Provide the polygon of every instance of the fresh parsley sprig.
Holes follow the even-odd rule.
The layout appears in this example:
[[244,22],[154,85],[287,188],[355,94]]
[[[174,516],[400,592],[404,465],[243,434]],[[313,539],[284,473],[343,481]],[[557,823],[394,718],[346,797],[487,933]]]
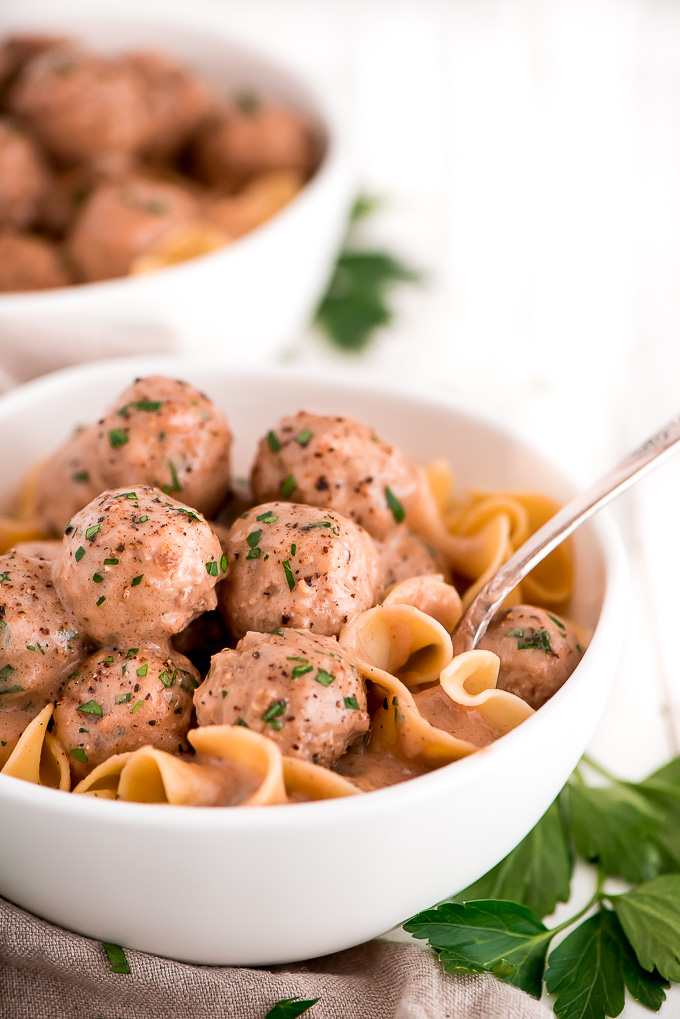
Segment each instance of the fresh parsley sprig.
[[[534,829],[503,861],[453,899],[410,919],[403,927],[417,938],[427,940],[448,973],[488,972],[538,998],[544,985],[555,996],[554,1011],[562,1019],[603,1019],[620,1015],[627,991],[644,1006],[658,1012],[670,981],[680,981],[680,758],[675,759],[640,783],[622,781],[585,758],[586,764],[605,775],[609,785],[587,786],[580,767]],[[541,920],[569,898],[574,859],[577,854],[595,866],[597,878],[595,893],[583,909],[559,925],[548,929]],[[623,879],[632,887],[616,895],[606,888],[607,878]],[[555,936],[569,930],[568,934],[548,953]]]
[[390,323],[393,317],[393,311],[388,302],[393,285],[406,282],[415,283],[422,277],[389,252],[359,248],[352,227],[375,212],[381,202],[369,196],[361,195],[355,201],[350,217],[349,230],[329,284],[316,312],[316,324],[334,345],[347,352],[359,352],[365,349],[377,329]]

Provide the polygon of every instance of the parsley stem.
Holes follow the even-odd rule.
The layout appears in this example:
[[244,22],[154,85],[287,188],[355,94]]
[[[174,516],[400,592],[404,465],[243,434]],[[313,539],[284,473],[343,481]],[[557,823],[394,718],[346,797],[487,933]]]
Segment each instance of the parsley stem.
[[587,754],[583,754],[581,761],[604,777],[605,778],[614,783],[620,784],[622,780],[613,774],[603,766],[591,758]]
[[575,782],[581,786],[586,786],[585,780],[579,769],[579,766],[577,765],[573,772],[571,777]]
[[562,923],[549,930],[551,937],[574,924],[593,908],[597,904],[601,901],[603,894],[603,887],[605,879],[605,874],[598,868],[598,877],[596,889],[592,896],[580,911]]

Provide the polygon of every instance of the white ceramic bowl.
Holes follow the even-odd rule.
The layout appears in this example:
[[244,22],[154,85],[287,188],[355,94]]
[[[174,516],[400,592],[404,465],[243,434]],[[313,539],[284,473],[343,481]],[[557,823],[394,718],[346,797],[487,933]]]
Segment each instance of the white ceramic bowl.
[[[601,516],[576,534],[576,586],[571,615],[594,633],[582,661],[563,688],[529,720],[491,746],[470,757],[395,787],[341,800],[276,807],[236,808],[190,808],[101,801],[54,791],[0,775],[0,894],[45,918],[88,935],[154,953],[200,963],[253,965],[297,960],[348,947],[385,932],[409,916],[466,886],[495,864],[527,833],[562,787],[588,742],[611,686],[625,623],[627,575],[621,546],[611,522]],[[0,398],[0,446],[3,450],[3,495],[6,505],[28,467],[63,438],[76,422],[94,419],[108,399],[135,377],[157,371],[184,378],[204,389],[227,413],[236,437],[235,473],[247,473],[257,440],[284,414],[305,407],[354,415],[367,421],[421,462],[440,455],[450,456],[462,485],[531,487],[565,498],[571,489],[557,468],[506,432],[456,408],[450,399],[275,370],[241,372],[183,360],[136,359],[74,368],[33,382]]]
[[95,358],[163,351],[188,352],[251,362],[278,350],[310,320],[339,248],[354,190],[351,163],[341,115],[319,86],[274,60],[234,41],[223,27],[228,14],[221,5],[157,0],[64,0],[56,5],[52,0],[3,0],[0,16],[0,34],[18,31],[52,31],[77,37],[101,52],[151,47],[178,57],[200,72],[219,94],[230,95],[238,88],[251,89],[266,99],[277,100],[309,113],[325,139],[325,155],[315,175],[287,207],[262,226],[226,248],[172,268],[141,276],[39,292],[0,295],[0,366],[11,378],[26,379],[54,368]]

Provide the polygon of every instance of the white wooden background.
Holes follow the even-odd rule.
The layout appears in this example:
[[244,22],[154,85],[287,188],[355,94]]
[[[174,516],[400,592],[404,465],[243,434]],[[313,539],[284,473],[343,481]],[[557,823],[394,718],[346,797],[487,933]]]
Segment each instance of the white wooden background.
[[[678,0],[248,0],[205,0],[228,28],[310,70],[345,103],[355,134],[359,180],[364,189],[386,197],[388,205],[369,230],[372,240],[385,242],[427,273],[428,285],[400,292],[398,319],[363,358],[349,362],[352,370],[413,378],[454,392],[510,421],[588,482],[680,409],[680,8]],[[680,685],[677,645],[680,556],[680,458],[636,489],[616,508],[633,566],[634,594],[628,637],[614,694],[591,746],[592,754],[625,776],[639,777],[677,751],[680,738]],[[287,356],[332,368],[348,362],[311,335],[294,342]],[[680,993],[675,992],[662,1015],[680,1017]],[[625,1019],[650,1013],[629,1003]],[[589,894],[585,877],[578,882],[576,900]]]

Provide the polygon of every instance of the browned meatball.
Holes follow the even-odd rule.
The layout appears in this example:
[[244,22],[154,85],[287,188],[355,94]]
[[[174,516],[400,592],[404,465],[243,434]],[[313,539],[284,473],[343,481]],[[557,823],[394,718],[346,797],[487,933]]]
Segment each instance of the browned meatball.
[[74,779],[79,780],[110,756],[148,745],[173,753],[188,751],[186,736],[192,720],[192,695],[200,680],[191,663],[180,654],[153,647],[103,648],[83,662],[67,686],[55,709],[55,735],[68,754]]
[[61,542],[56,540],[35,540],[17,543],[11,550],[13,552],[18,552],[26,556],[37,559],[52,562],[56,559],[61,547]]
[[263,104],[254,99],[246,101],[245,97],[241,105],[234,105],[213,116],[200,132],[195,143],[196,165],[199,173],[209,184],[230,189],[237,187],[256,174],[276,170],[294,170],[306,177],[313,168],[316,156],[314,135],[307,118],[296,111]]
[[342,627],[359,613],[373,605],[382,586],[382,575],[375,543],[366,532],[341,514],[309,506],[280,502],[272,502],[254,507],[236,520],[230,529],[226,551],[230,564],[228,575],[218,592],[219,604],[231,633],[240,638],[249,630],[271,631],[281,626],[305,628],[324,635],[337,635]]
[[73,515],[81,509],[106,487],[101,478],[94,450],[95,430],[89,426],[77,430],[41,467],[37,477],[34,499],[36,514],[42,526],[47,532],[61,537],[67,524]]
[[278,743],[283,754],[301,757],[322,765],[330,765],[342,755],[353,740],[367,731],[369,726],[364,684],[350,655],[339,646],[335,638],[316,636],[308,631],[284,629],[274,634],[248,633],[233,650],[224,650],[212,658],[210,674],[194,695],[198,725],[240,724],[266,734]]
[[23,133],[15,122],[8,118],[0,118],[0,227],[14,227],[19,229],[32,225],[37,217],[41,201],[49,186],[49,172],[37,148],[30,138]]
[[58,47],[41,54],[27,64],[16,83],[11,95],[11,107],[25,122],[45,149],[61,162],[93,162],[103,166],[119,166],[129,162],[134,154],[141,148],[149,130],[148,114],[141,81],[122,60],[88,53],[72,47]]
[[479,648],[492,651],[499,656],[501,663],[497,688],[514,693],[535,709],[539,708],[564,684],[579,662],[583,652],[576,634],[569,624],[542,609],[526,605],[519,605],[503,611],[495,617],[479,644]]
[[213,514],[225,499],[229,486],[230,455],[232,435],[224,416],[209,398],[187,383],[159,375],[137,380],[122,393],[110,411],[97,425],[94,450],[104,488],[138,484],[153,485],[207,514]]
[[138,486],[105,491],[72,518],[54,567],[55,584],[63,602],[69,606],[88,634],[102,643],[116,645],[120,640],[159,643],[185,628],[198,614],[216,608],[215,584],[227,567],[219,542],[204,519],[195,511],[153,488]]
[[199,203],[187,189],[174,184],[135,175],[118,182],[101,184],[94,190],[74,224],[67,243],[68,250],[77,268],[85,280],[94,281],[124,276],[130,273],[134,261],[140,256],[149,253],[166,238],[195,219],[199,210]]
[[397,528],[382,542],[376,543],[384,576],[384,590],[401,581],[417,576],[432,574],[448,574],[448,569],[443,556],[439,553],[420,536],[402,528]]
[[64,260],[61,250],[55,245],[39,237],[4,230],[0,235],[0,292],[12,292],[51,289],[68,285],[73,282],[72,274]]
[[371,428],[350,417],[326,416],[300,411],[296,416],[283,418],[260,442],[252,471],[252,488],[256,499],[262,502],[283,497],[302,503],[330,508],[349,517],[362,526],[376,539],[382,540],[404,519],[408,522],[409,511],[419,504],[421,485],[418,469],[399,449],[380,440]]
[[0,710],[31,702],[43,704],[57,697],[64,682],[84,654],[83,643],[73,616],[59,600],[52,579],[52,562],[14,551],[0,557]]
[[45,33],[27,33],[10,35],[0,43],[0,83],[4,86],[11,81],[22,71],[26,64],[42,53],[50,49],[67,46],[70,42],[66,37]]
[[65,234],[81,211],[96,187],[103,178],[90,164],[70,168],[52,175],[49,185],[43,195],[38,212],[38,222],[40,227],[54,234],[61,235]]
[[205,84],[190,70],[165,55],[153,52],[137,52],[123,56],[123,62],[140,80],[147,109],[149,125],[143,148],[146,152],[156,158],[169,158],[183,146],[205,117],[211,105],[211,96]]

